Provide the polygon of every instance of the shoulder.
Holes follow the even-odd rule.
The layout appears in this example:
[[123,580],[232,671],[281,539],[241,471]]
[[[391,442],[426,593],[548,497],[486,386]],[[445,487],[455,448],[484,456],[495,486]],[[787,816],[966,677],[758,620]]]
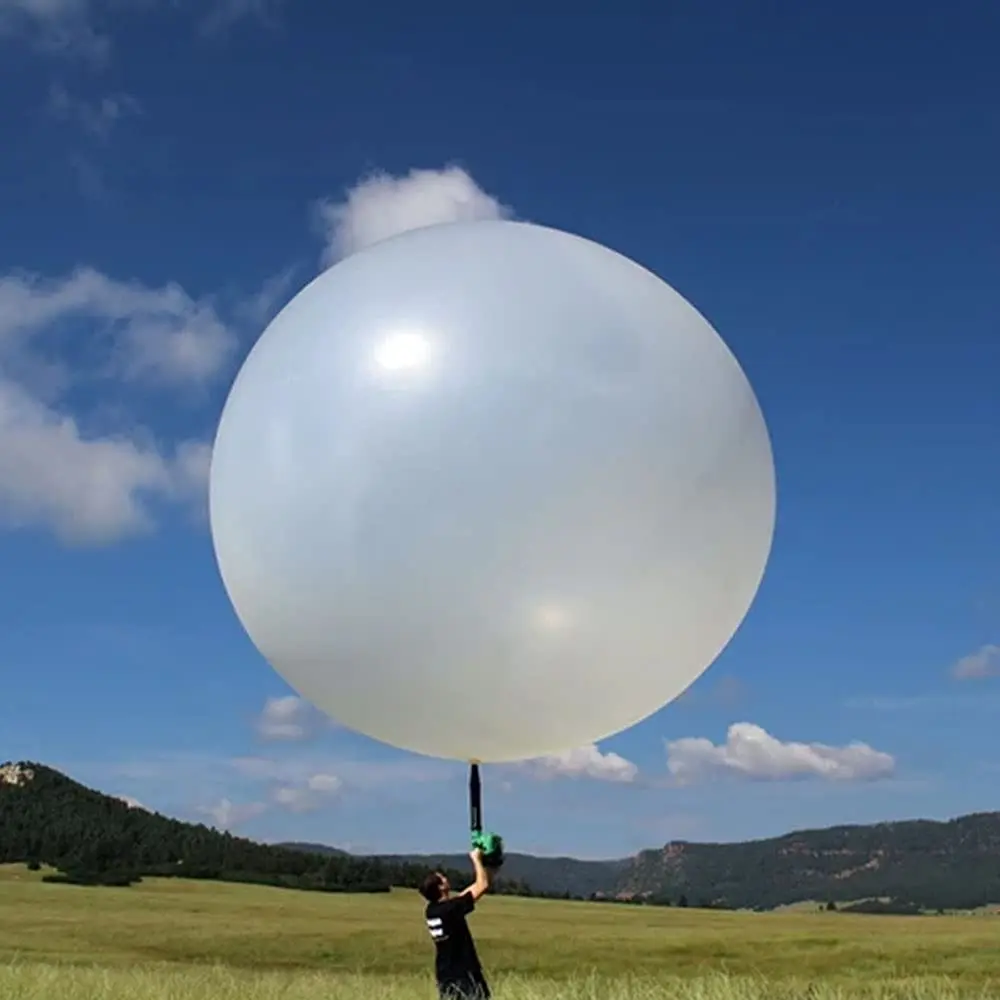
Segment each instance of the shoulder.
[[429,904],[425,912],[428,918],[443,917],[450,915],[465,915],[471,913],[475,908],[475,901],[470,893],[465,892],[452,896],[445,900]]
[[464,892],[453,897],[448,902],[452,903],[453,912],[468,914],[472,912],[475,908],[475,900],[471,892]]

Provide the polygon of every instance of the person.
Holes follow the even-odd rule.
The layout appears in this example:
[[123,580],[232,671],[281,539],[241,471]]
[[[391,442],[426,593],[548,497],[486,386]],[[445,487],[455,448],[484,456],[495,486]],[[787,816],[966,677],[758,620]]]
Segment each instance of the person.
[[490,1000],[491,995],[466,918],[474,911],[476,902],[483,896],[489,887],[489,876],[483,864],[481,851],[477,849],[470,853],[476,880],[461,893],[453,896],[448,878],[440,871],[430,874],[421,885],[420,892],[427,901],[425,913],[426,925],[435,946],[435,972],[440,997],[444,1000]]

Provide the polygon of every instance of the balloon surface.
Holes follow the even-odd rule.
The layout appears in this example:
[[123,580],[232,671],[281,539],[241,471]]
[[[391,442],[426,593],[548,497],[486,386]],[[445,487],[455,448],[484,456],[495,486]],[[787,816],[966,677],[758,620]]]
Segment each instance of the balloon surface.
[[445,758],[499,762],[559,753],[627,729],[681,694],[717,657],[742,622],[756,594],[769,556],[775,520],[775,477],[768,433],[754,393],[735,358],[705,319],[661,279],[612,250],[564,232],[522,223],[494,221],[450,224],[410,231],[348,257],[313,280],[275,318],[248,356],[231,389],[217,432],[210,477],[210,523],[221,576],[238,617],[262,655],[302,696],[348,727],[399,748]]

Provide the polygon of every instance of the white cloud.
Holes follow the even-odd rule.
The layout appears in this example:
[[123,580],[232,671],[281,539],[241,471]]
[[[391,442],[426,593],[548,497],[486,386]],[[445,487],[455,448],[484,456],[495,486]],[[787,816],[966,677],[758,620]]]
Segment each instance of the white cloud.
[[986,644],[976,651],[958,660],[953,666],[951,672],[956,679],[979,679],[994,676],[1000,676],[1000,646],[993,644]]
[[223,830],[229,830],[261,815],[268,808],[264,802],[233,803],[229,798],[222,798],[212,806],[200,808],[199,812],[211,819],[216,827]]
[[299,782],[273,785],[265,797],[237,803],[227,796],[220,798],[213,805],[197,807],[196,811],[210,820],[219,829],[230,830],[276,809],[301,814],[317,810],[333,801],[342,787],[342,782],[337,776],[326,773],[314,773]]
[[174,500],[192,503],[198,513],[207,516],[207,488],[211,462],[212,446],[207,441],[182,441],[177,447],[174,453],[170,495]]
[[263,739],[273,741],[302,741],[315,736],[320,729],[329,724],[329,720],[310,704],[298,696],[268,697],[257,723],[257,732]]
[[291,753],[237,758],[200,753],[172,753],[110,765],[105,761],[54,765],[93,788],[124,786],[140,798],[162,802],[167,813],[209,817],[215,825],[228,829],[264,815],[275,815],[283,812],[299,814],[331,806],[348,794],[355,800],[373,795],[398,801],[408,798],[426,799],[425,788],[436,794],[463,796],[467,777],[467,765],[400,753],[387,759],[360,760],[356,752],[308,752],[296,747]]
[[0,351],[8,351],[50,331],[66,330],[81,322],[95,326],[101,339],[110,346],[109,371],[127,378],[176,383],[204,382],[214,377],[231,360],[237,344],[236,336],[223,322],[210,302],[192,298],[178,284],[172,283],[156,288],[114,279],[86,266],[58,279],[46,279],[34,274],[8,274],[0,279]]
[[116,797],[132,809],[138,809],[150,812],[150,809],[140,801],[130,796],[124,795],[120,795]]
[[603,752],[593,743],[560,754],[539,758],[528,762],[528,766],[537,777],[582,777],[602,781],[628,783],[634,781],[638,774],[638,767],[633,763],[613,752]]
[[156,288],[115,280],[91,268],[83,268],[55,281],[21,273],[0,277],[0,525],[9,528],[46,527],[68,544],[104,544],[153,529],[155,506],[163,502],[188,506],[205,516],[210,446],[203,440],[185,439],[170,447],[161,446],[131,416],[111,411],[111,394],[102,389],[89,423],[65,399],[70,391],[96,383],[152,382],[162,389],[204,387],[229,364],[237,345],[236,335],[222,320],[210,302],[194,299],[175,283]]
[[152,503],[157,499],[175,500],[201,496],[205,485],[194,480],[204,445],[187,441],[169,454],[137,438],[118,436],[86,436],[74,418],[51,407],[0,375],[0,525],[9,528],[45,527],[51,529],[62,542],[77,545],[104,544],[153,529]]
[[[193,296],[175,282],[156,287],[111,277],[91,267],[81,267],[56,279],[23,272],[0,276],[0,528],[48,528],[67,544],[103,544],[152,530],[163,502],[193,509],[205,520],[210,445],[191,435],[165,446],[128,411],[135,398],[122,403],[105,389],[145,383],[159,390],[182,390],[190,401],[193,389],[205,390],[234,360],[239,340],[213,299]],[[338,204],[327,202],[319,210],[334,252],[343,254],[410,228],[458,219],[501,218],[510,213],[457,166],[439,170],[415,170],[402,177],[379,175],[362,181]],[[231,314],[246,326],[266,318],[286,292],[293,271],[277,274],[255,297],[245,299]],[[125,110],[111,103],[85,112],[61,90],[53,96],[60,113],[82,115],[91,131],[100,132]],[[56,20],[84,14],[88,5],[51,0],[22,0],[17,9],[26,16]],[[269,739],[289,739],[301,720],[263,719]]]
[[781,742],[757,725],[744,722],[730,726],[725,744],[716,745],[706,738],[687,738],[666,742],[668,771],[676,782],[686,784],[719,775],[727,775],[756,780],[787,780],[806,777],[835,781],[865,781],[886,777],[894,771],[895,761],[891,755],[875,750],[866,744],[857,742],[839,748],[816,743]]
[[512,211],[480,188],[470,175],[460,167],[453,166],[440,169],[415,169],[403,176],[377,173],[361,181],[347,191],[342,201],[324,200],[317,205],[316,213],[325,243],[322,262],[327,265],[373,244],[410,230],[448,222],[496,219],[509,217]]
[[88,135],[102,140],[107,139],[114,128],[122,119],[140,114],[141,108],[138,101],[130,95],[122,94],[106,96],[97,101],[91,102],[77,98],[68,93],[61,85],[55,84],[50,88],[49,101],[49,110],[56,118],[76,124]]
[[340,778],[330,774],[319,773],[310,776],[300,785],[281,785],[272,792],[272,799],[276,805],[297,813],[312,811],[328,803],[340,790],[343,784]]

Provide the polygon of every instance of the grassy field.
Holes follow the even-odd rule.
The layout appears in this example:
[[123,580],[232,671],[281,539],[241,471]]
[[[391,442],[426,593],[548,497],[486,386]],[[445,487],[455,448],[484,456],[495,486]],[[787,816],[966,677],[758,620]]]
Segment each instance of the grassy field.
[[[413,1000],[432,996],[430,942],[422,923],[418,896],[412,893],[351,897],[211,883],[153,880],[129,889],[95,889],[44,884],[20,867],[0,868],[0,999],[77,1000],[96,998],[231,1000]],[[677,1000],[763,1000],[879,997],[909,1000],[1000,996],[1000,918],[991,916],[898,918],[812,913],[740,914],[497,898],[485,900],[472,920],[479,947],[499,1000],[670,998]]]

